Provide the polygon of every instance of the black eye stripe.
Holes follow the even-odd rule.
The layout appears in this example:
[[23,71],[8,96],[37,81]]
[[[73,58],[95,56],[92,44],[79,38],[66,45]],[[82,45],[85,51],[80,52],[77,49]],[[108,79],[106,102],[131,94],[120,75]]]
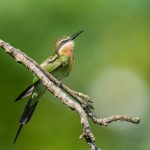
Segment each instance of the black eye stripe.
[[68,39],[61,41],[58,47],[59,48],[63,46],[67,41],[68,43]]
[[66,40],[65,40],[60,43],[62,45],[66,43]]

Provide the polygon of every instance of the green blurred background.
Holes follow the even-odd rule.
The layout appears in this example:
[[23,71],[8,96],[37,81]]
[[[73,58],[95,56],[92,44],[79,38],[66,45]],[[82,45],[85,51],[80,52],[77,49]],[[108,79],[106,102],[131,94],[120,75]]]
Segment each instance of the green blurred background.
[[[75,61],[74,68],[70,76],[66,79],[62,81],[72,88],[90,95],[94,99],[95,112],[99,117],[104,117],[116,114],[126,114],[141,117],[141,125],[134,125],[129,123],[121,122],[114,123],[107,127],[102,127],[95,125],[91,122],[91,126],[96,137],[97,144],[104,150],[150,150],[150,126],[149,128],[150,119],[149,115],[150,99],[150,0],[144,0],[78,0],[12,0],[0,0],[0,38],[20,49],[40,63],[51,54],[53,53],[55,40],[63,35],[70,35],[84,28],[85,32],[76,40],[75,55]],[[1,93],[0,100],[0,150],[23,150],[27,149],[38,150],[47,150],[51,149],[56,150],[82,150],[88,149],[87,144],[82,140],[77,139],[81,133],[82,128],[79,122],[79,118],[77,114],[69,109],[49,93],[47,92],[42,99],[36,111],[33,116],[32,120],[23,130],[16,144],[11,144],[16,133],[18,126],[18,120],[27,100],[18,103],[14,103],[14,99],[31,83],[33,75],[23,66],[17,63],[1,49],[0,56],[0,89]]]

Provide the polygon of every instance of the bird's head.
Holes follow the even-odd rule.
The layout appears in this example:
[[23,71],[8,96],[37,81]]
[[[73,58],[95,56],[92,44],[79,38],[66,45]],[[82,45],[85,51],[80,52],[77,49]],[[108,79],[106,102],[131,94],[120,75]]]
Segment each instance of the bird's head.
[[74,47],[74,40],[77,36],[83,32],[84,31],[80,31],[76,33],[69,37],[70,36],[64,36],[56,41],[56,53],[61,56],[68,55],[72,55]]

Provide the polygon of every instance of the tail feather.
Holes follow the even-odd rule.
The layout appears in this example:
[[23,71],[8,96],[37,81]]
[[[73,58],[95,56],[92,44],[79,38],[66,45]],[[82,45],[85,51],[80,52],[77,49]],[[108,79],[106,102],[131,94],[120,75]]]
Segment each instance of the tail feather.
[[24,124],[20,124],[19,128],[16,135],[14,140],[13,143],[15,144],[16,141],[22,128]]
[[31,118],[36,107],[38,103],[38,100],[31,108],[28,114],[27,122],[30,121]]
[[16,102],[22,99],[23,98],[25,98],[31,95],[34,89],[35,83],[36,85],[39,81],[40,80],[37,81],[26,88],[15,100],[15,102]]
[[24,124],[26,124],[31,118],[36,107],[38,103],[38,101],[36,101],[36,102],[32,104],[31,101],[32,103],[32,98],[30,98],[26,106],[24,111],[21,116],[19,123],[20,123],[20,126],[18,130],[14,140],[13,143],[15,143],[17,139]]
[[35,109],[38,103],[38,101],[37,101],[33,104],[31,104],[32,100],[31,98],[28,102],[22,115],[19,122],[21,124],[25,124],[30,120]]

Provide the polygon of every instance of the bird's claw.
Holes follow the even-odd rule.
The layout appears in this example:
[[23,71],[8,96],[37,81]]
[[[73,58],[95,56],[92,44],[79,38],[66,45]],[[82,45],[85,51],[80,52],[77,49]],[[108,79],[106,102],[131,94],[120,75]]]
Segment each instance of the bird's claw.
[[94,109],[93,105],[88,102],[85,100],[79,100],[76,102],[80,103],[80,104],[84,109],[89,110],[90,109]]

